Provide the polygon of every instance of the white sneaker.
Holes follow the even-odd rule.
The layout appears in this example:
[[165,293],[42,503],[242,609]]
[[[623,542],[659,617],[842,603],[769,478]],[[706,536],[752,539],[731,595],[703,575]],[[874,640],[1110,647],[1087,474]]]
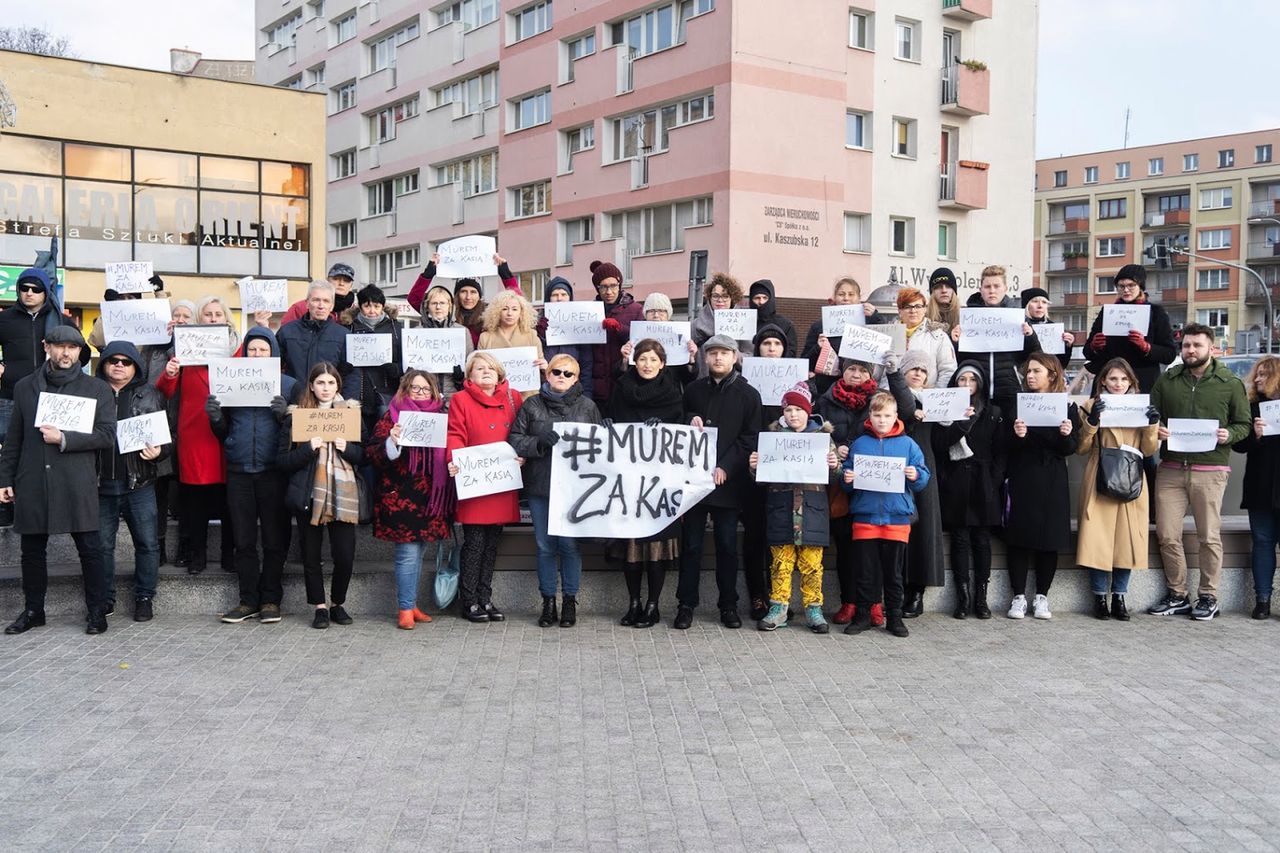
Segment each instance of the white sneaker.
[[1015,619],[1024,619],[1027,609],[1027,601],[1024,595],[1016,595],[1013,599],[1007,614],[1008,618]]
[[1034,597],[1033,604],[1033,618],[1047,620],[1052,618],[1052,614],[1050,611],[1047,596],[1038,594]]

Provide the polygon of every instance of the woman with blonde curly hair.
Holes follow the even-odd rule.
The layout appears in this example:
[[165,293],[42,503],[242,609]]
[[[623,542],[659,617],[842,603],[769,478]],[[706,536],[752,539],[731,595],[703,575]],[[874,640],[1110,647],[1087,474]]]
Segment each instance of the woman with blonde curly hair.
[[1266,401],[1280,400],[1280,357],[1266,355],[1255,362],[1245,382],[1251,413],[1253,428],[1246,438],[1232,446],[1235,451],[1246,454],[1247,458],[1243,482],[1241,508],[1247,510],[1252,541],[1252,555],[1251,564],[1255,589],[1255,606],[1251,617],[1258,620],[1270,618],[1270,604],[1276,565],[1277,534],[1280,529],[1280,468],[1280,436],[1266,434],[1266,421],[1261,417],[1260,404]]
[[507,290],[498,294],[485,310],[482,330],[479,340],[478,350],[491,350],[516,347],[532,347],[535,351],[534,365],[540,370],[545,369],[546,364],[541,343],[536,331],[537,318],[531,303],[518,293]]

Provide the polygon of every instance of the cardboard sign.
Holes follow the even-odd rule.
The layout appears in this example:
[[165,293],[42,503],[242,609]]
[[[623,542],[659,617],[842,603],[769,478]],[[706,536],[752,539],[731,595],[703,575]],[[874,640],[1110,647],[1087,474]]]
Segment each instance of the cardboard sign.
[[442,448],[446,446],[447,432],[447,415],[443,413],[422,412],[401,410],[397,421],[401,431],[399,443],[401,447],[423,447]]
[[570,301],[566,302],[544,302],[544,314],[548,322],[546,333],[546,344],[550,346],[580,344],[605,344],[607,340],[607,331],[603,328],[604,314],[604,304],[598,301]]
[[744,357],[742,363],[742,377],[760,393],[762,404],[768,406],[781,405],[782,395],[798,383],[806,381],[808,377],[808,359]]
[[1146,336],[1148,332],[1150,322],[1151,304],[1109,304],[1103,306],[1103,321],[1101,329],[1102,333],[1107,336],[1127,336],[1131,330],[1135,330]]
[[1167,425],[1170,434],[1167,440],[1167,449],[1174,452],[1191,453],[1199,453],[1213,451],[1217,446],[1217,431],[1220,427],[1219,421],[1210,419],[1168,418]]
[[865,310],[862,303],[846,305],[828,305],[822,307],[823,334],[828,338],[839,337],[843,334],[845,326],[850,325],[861,326],[865,325]]
[[96,399],[45,392],[40,392],[38,399],[34,422],[34,427],[53,426],[64,432],[92,433],[96,412]]
[[506,372],[508,385],[514,391],[527,392],[539,390],[542,380],[541,371],[533,364],[537,357],[536,347],[506,347],[479,351],[485,352],[497,359],[503,366]]
[[1005,308],[977,307],[979,308],[960,308],[960,320],[961,334],[958,351],[970,353],[1007,352],[1021,351],[1024,346],[1023,326],[1026,317],[1020,308]]
[[757,331],[758,312],[754,309],[723,309],[714,311],[715,334],[719,335],[724,334],[737,341],[749,341],[753,339]]
[[1099,427],[1147,427],[1149,423],[1146,411],[1150,405],[1150,394],[1107,394],[1099,394],[1099,399],[1106,404],[1099,416]]
[[376,367],[391,363],[393,356],[393,335],[389,334],[350,334],[346,336],[346,360],[352,367]]
[[222,407],[261,407],[269,405],[273,397],[280,396],[281,378],[280,359],[275,357],[210,359],[208,366],[210,394],[216,397]]
[[320,437],[326,441],[343,440],[357,442],[361,441],[361,411],[358,407],[340,406],[335,408],[297,408],[292,412],[291,431],[291,440],[295,442],[308,442],[314,437]]
[[1064,393],[1018,393],[1017,398],[1018,419],[1022,420],[1027,427],[1059,427],[1063,421],[1067,419],[1068,395]]
[[497,267],[492,258],[496,253],[496,239],[490,236],[474,235],[453,239],[440,244],[437,249],[440,260],[437,264],[437,277],[454,279],[463,278],[480,278],[497,275]]
[[260,311],[285,312],[289,306],[287,279],[255,279],[251,277],[244,277],[235,282],[240,287],[242,313],[253,314]]
[[1275,401],[1261,401],[1259,404],[1260,416],[1265,422],[1264,428],[1263,432],[1264,436],[1276,435],[1280,434],[1280,400]]
[[125,454],[141,450],[149,446],[158,447],[172,442],[167,413],[162,411],[116,421],[116,437],[120,453]]
[[[657,322],[643,321],[632,321],[630,328],[630,341],[633,346],[642,340],[653,339],[663,346],[666,356],[666,366],[681,366],[689,364],[687,345],[691,335],[691,324],[687,321]],[[635,363],[633,355],[630,363]]]
[[902,493],[906,490],[905,471],[906,460],[901,457],[854,454],[853,459],[854,478],[852,484],[853,488],[857,490],[890,493]]
[[168,344],[171,338],[167,328],[171,318],[171,308],[168,299],[133,299],[100,303],[104,340],[109,343],[116,340],[124,340],[140,346],[145,345]]
[[967,388],[955,387],[957,388],[925,389],[918,392],[924,413],[924,422],[936,423],[966,420],[966,412],[971,404],[971,396]]
[[758,447],[759,458],[756,473],[757,483],[828,484],[831,473],[826,459],[831,447],[831,436],[825,432],[809,433],[798,433],[791,431],[759,432]]
[[104,265],[105,277],[105,288],[114,290],[121,294],[146,293],[154,293],[154,288],[149,280],[154,274],[152,261],[129,261],[127,262],[109,262]]
[[173,327],[174,355],[182,366],[203,365],[215,358],[229,358],[231,354],[231,344],[228,325],[187,325]]
[[454,366],[465,367],[469,331],[462,327],[439,329],[420,328],[403,330],[401,338],[402,348],[402,365],[405,370],[418,369],[435,374],[450,373]]
[[522,488],[522,477],[515,450],[506,442],[496,442],[477,446],[455,449],[452,454],[452,462],[460,470],[454,479],[458,500],[462,500],[516,490]]
[[843,333],[838,354],[840,358],[867,362],[873,364],[880,364],[884,362],[886,354],[890,352],[894,344],[894,338],[871,327],[847,325]]
[[1065,324],[1059,323],[1045,323],[1041,324],[1032,324],[1032,328],[1038,338],[1041,349],[1044,353],[1052,355],[1061,355],[1066,353],[1066,346],[1063,336],[1065,332]]

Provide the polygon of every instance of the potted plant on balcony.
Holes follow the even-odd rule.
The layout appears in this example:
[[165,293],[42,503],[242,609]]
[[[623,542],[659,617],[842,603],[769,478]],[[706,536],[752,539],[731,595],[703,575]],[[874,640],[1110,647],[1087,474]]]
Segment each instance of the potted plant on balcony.
[[1064,268],[1070,270],[1084,269],[1088,267],[1088,256],[1086,252],[1070,251],[1065,251],[1062,256],[1064,263]]
[[960,62],[960,64],[969,70],[976,72],[988,70],[988,67],[986,63],[979,60],[969,59]]

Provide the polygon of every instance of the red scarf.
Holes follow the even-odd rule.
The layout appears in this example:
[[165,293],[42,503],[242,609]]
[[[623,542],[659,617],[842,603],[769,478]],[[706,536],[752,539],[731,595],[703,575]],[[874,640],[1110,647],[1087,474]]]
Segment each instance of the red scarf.
[[866,406],[869,400],[878,390],[878,385],[875,380],[870,379],[858,385],[849,385],[842,379],[832,385],[832,394],[835,400],[850,411],[857,412],[862,411]]

